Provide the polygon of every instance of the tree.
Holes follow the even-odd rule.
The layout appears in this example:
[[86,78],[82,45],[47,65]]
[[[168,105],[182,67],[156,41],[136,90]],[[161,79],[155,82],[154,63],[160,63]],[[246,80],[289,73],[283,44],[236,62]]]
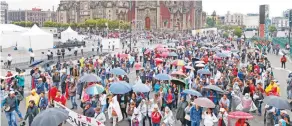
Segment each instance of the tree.
[[233,34],[234,32],[234,36],[235,34],[239,39],[242,35],[242,31],[241,28],[237,27],[236,29],[235,27]]
[[268,28],[268,29],[270,33],[275,33],[273,32],[277,31],[277,28],[273,25],[270,25]]
[[108,19],[97,19],[96,22],[97,20],[96,25],[99,29],[106,28],[106,23],[110,22],[109,21]]
[[213,19],[209,17],[208,16],[206,22],[208,27],[214,27],[214,23],[215,24]]
[[111,30],[118,29],[119,28],[120,22],[117,20],[112,20],[114,21],[109,21],[108,24],[109,29],[113,29]]
[[89,19],[85,21],[85,25],[88,25],[86,26],[93,28],[94,26],[95,28],[97,24],[97,20],[91,19]]
[[223,38],[228,38],[229,36],[227,32],[224,32],[223,34]]

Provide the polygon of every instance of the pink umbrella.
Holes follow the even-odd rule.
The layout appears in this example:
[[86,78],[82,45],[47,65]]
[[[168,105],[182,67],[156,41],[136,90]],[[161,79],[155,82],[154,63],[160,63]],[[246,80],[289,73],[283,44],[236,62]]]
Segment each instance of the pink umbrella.
[[163,53],[159,55],[162,57],[167,57],[168,56],[168,52],[163,52]]
[[194,102],[196,105],[207,108],[215,108],[215,104],[213,103],[214,102],[209,99],[204,97],[201,97],[196,99],[195,98]]
[[162,62],[164,61],[160,58],[155,58],[154,60],[157,62]]
[[134,66],[136,70],[140,70],[141,68],[141,64],[139,63],[135,63]]
[[125,58],[129,56],[128,54],[120,54],[119,57],[121,58]]
[[184,77],[188,77],[182,72],[180,71],[175,71],[171,73],[172,77],[174,75],[179,75]]
[[151,49],[147,49],[144,53],[145,54],[147,54],[151,52]]
[[230,112],[228,115],[229,118],[238,119],[252,119],[253,118],[253,114],[252,116],[251,114],[240,111],[236,111],[234,112]]
[[185,66],[186,69],[195,70],[192,66]]
[[222,60],[222,58],[217,56],[213,56],[214,59],[217,60]]
[[161,44],[160,44],[155,47],[156,49],[159,48],[164,48],[165,46]]
[[156,48],[157,51],[168,51],[168,49],[166,48]]

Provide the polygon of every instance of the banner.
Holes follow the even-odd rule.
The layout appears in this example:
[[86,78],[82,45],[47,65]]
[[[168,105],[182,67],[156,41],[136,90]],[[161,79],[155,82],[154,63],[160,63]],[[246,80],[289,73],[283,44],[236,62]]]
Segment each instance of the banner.
[[55,103],[55,107],[64,109],[69,112],[69,117],[66,121],[73,126],[105,126],[105,125],[93,118],[84,116],[84,115],[79,114],[73,111],[59,103],[55,102],[53,103]]

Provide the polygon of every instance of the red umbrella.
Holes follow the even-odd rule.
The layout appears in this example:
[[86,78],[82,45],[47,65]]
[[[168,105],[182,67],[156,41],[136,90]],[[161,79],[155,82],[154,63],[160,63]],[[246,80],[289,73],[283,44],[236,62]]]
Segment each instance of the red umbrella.
[[159,48],[164,48],[165,46],[161,44],[160,44],[155,47],[156,49]]
[[134,66],[136,70],[142,69],[141,68],[141,64],[139,63],[135,63]]
[[234,112],[230,112],[228,115],[229,118],[238,119],[252,119],[253,118],[253,114],[252,116],[251,114],[240,111],[236,111]]

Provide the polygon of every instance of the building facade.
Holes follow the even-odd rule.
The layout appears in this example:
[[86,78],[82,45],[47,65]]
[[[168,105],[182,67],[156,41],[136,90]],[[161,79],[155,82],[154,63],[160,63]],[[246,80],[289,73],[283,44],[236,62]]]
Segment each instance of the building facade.
[[0,7],[1,7],[0,10],[0,24],[7,24],[8,22],[8,5],[5,1],[1,1],[0,4],[1,4]]
[[272,25],[274,25],[277,29],[288,28],[289,26],[289,22],[288,18],[282,17],[273,17],[272,20]]
[[289,18],[289,11],[292,9],[288,9],[284,11],[283,12],[283,17],[285,18]]
[[36,8],[32,8],[32,10],[9,10],[8,13],[8,22],[10,23],[20,21],[28,21],[36,23],[40,26],[43,26],[43,23],[47,21],[57,21],[57,17],[56,12],[48,10],[49,11],[43,11],[40,9]]
[[132,28],[141,29],[174,29],[181,30],[194,29],[198,29],[203,26],[202,9],[202,1],[105,1],[85,0],[81,1],[67,0],[61,0],[59,6],[57,10],[57,18],[58,22],[65,23],[81,23],[89,19],[93,19],[104,18],[112,20],[122,20],[132,22]]
[[259,25],[259,14],[248,14],[244,16],[244,18],[243,25],[247,27],[245,28],[258,29]]
[[239,13],[236,13],[232,14],[228,11],[226,15],[225,16],[225,25],[237,26],[241,26],[244,25],[244,15]]

